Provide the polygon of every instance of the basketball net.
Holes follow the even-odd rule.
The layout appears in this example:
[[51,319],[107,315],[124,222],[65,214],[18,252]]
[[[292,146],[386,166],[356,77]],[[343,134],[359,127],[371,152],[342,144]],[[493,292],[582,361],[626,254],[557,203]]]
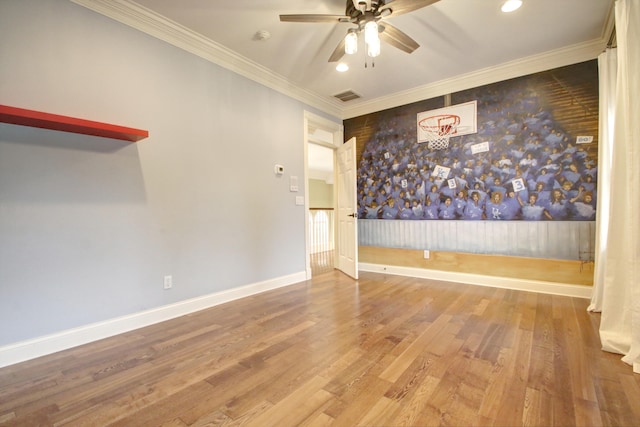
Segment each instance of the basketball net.
[[456,115],[439,115],[422,119],[419,123],[420,128],[424,131],[424,135],[426,139],[428,148],[434,150],[440,150],[448,148],[450,136],[455,135],[460,121],[460,117]]

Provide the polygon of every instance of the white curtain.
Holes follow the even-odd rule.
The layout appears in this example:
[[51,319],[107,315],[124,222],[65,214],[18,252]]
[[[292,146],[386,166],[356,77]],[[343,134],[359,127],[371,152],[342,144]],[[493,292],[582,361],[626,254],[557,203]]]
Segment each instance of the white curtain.
[[592,311],[602,312],[604,293],[605,262],[608,237],[608,227],[610,223],[610,201],[612,149],[615,113],[617,60],[617,49],[608,49],[598,57],[599,81],[599,135],[598,170],[598,191],[596,215],[595,267],[594,272],[594,288],[592,293],[591,304],[588,309]]
[[632,365],[635,372],[640,374],[640,139],[640,2],[636,0],[616,0],[615,8],[617,49],[610,49],[599,57],[600,83],[600,118],[597,221],[596,258],[593,295],[589,310],[601,312],[600,336],[603,350],[624,355],[623,361]]

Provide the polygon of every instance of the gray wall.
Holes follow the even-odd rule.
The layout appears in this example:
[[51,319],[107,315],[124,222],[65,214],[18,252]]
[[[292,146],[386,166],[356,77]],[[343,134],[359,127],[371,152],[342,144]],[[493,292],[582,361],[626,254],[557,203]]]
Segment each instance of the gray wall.
[[[305,271],[304,207],[294,205],[296,193],[288,192],[288,175],[303,176],[303,104],[206,61],[65,0],[1,0],[0,5],[0,104],[20,107],[150,130],[150,137],[134,145],[109,139],[4,124],[0,126],[0,346],[228,289]],[[286,176],[277,179],[272,170],[275,163],[286,166]],[[174,289],[163,291],[163,275],[173,275]]]

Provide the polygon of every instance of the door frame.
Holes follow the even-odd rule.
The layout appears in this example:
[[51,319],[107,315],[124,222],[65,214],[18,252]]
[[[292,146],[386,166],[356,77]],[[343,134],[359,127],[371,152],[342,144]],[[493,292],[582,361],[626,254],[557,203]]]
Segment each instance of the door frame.
[[[336,157],[336,149],[344,142],[344,129],[343,125],[312,113],[308,111],[304,111],[304,187],[305,209],[305,269],[307,281],[312,277],[311,268],[311,254],[309,230],[309,196],[308,145],[310,142],[332,148],[334,153],[333,156],[334,190],[333,201],[334,213],[337,206]],[[329,144],[326,141],[318,140],[313,137],[314,129],[321,129],[331,134],[333,141]],[[338,253],[339,243],[334,231],[334,256]]]

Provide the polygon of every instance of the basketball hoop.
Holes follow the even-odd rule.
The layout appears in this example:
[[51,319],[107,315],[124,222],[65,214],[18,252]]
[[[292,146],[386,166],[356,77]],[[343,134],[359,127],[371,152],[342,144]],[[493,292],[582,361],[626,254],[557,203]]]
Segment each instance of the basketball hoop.
[[449,144],[449,138],[457,133],[457,129],[460,122],[460,116],[448,114],[427,117],[419,121],[418,124],[424,133],[428,148],[434,150],[440,150],[448,148]]

